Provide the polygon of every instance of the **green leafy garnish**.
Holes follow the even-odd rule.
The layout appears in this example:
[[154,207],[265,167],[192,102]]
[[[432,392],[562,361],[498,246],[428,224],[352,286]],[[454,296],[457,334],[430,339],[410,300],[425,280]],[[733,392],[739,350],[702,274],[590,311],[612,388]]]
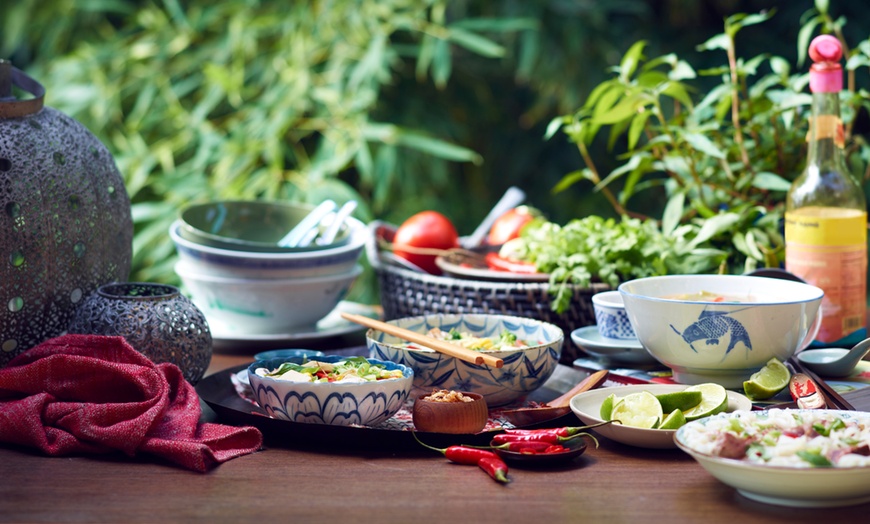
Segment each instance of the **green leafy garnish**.
[[513,346],[517,341],[517,336],[509,331],[505,330],[501,333],[500,340],[500,345]]
[[700,226],[692,225],[681,226],[665,236],[655,221],[624,217],[620,219],[608,218],[593,215],[571,221],[563,226],[543,220],[532,222],[524,228],[519,239],[510,243],[511,257],[534,263],[538,272],[550,274],[551,294],[555,295],[550,309],[560,314],[568,309],[572,296],[571,285],[587,287],[593,282],[602,282],[614,287],[627,280],[658,275],[702,273],[717,270],[726,256],[725,252],[710,248],[708,242],[712,236],[723,232],[708,232],[701,236]]
[[831,467],[832,463],[817,450],[812,451],[802,450],[801,451],[797,451],[796,455],[813,466],[816,467]]

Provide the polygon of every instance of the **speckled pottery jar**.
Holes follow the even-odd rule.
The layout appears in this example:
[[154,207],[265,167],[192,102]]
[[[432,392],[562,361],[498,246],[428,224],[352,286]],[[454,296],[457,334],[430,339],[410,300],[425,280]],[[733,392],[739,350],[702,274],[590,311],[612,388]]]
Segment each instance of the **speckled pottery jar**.
[[[0,368],[24,351],[64,332],[80,302],[103,283],[128,280],[131,262],[133,229],[130,204],[122,176],[105,146],[80,123],[58,111],[43,105],[45,91],[42,85],[0,59]],[[31,98],[15,99],[12,86],[31,94]]]
[[131,282],[106,284],[85,299],[74,315],[69,327],[69,333],[122,336],[135,348],[156,363],[169,362],[178,366],[189,383],[195,384],[202,378],[210,362],[213,349],[213,341],[205,315],[174,286],[153,283]]

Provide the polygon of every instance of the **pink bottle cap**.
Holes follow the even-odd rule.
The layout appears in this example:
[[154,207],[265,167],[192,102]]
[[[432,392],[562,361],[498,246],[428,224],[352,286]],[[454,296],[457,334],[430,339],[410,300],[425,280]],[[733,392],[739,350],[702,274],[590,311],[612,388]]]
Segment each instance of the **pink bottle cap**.
[[829,35],[820,35],[813,39],[809,47],[809,56],[814,62],[810,67],[810,90],[815,93],[838,93],[842,90],[843,82],[842,67],[839,62],[842,57],[842,46],[836,37]]

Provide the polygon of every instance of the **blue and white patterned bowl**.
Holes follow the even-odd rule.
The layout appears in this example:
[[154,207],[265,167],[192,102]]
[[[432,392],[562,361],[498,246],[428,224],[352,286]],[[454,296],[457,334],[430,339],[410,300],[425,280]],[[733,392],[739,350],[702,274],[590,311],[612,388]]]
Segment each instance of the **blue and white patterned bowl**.
[[184,238],[180,234],[181,221],[177,220],[169,227],[169,235],[175,245],[179,258],[200,274],[217,277],[236,278],[278,279],[326,276],[348,272],[353,269],[360,257],[370,234],[366,226],[358,220],[349,216],[346,222],[351,230],[349,242],[332,248],[301,252],[269,253],[223,249],[196,243]]
[[480,337],[498,338],[505,329],[513,333],[520,339],[534,342],[525,349],[516,349],[487,352],[503,360],[504,366],[500,368],[472,364],[428,349],[407,349],[404,340],[371,328],[366,335],[371,357],[407,365],[414,370],[414,393],[424,393],[436,389],[457,390],[481,394],[489,407],[504,405],[521,398],[536,390],[548,380],[557,367],[564,340],[564,332],[555,325],[532,319],[518,317],[480,314],[420,316],[391,320],[391,324],[423,334],[434,328],[448,331],[452,328]]
[[[392,417],[403,407],[410,393],[414,374],[408,366],[369,358],[371,363],[384,364],[388,370],[400,369],[404,373],[402,378],[360,383],[300,383],[259,376],[255,371],[259,368],[275,369],[286,361],[301,363],[302,357],[278,358],[254,362],[248,369],[248,378],[257,403],[271,417],[295,422],[344,426],[355,425],[374,426]],[[330,355],[316,358],[324,362],[334,363],[347,358],[340,355]]]
[[598,293],[592,296],[592,302],[598,330],[601,336],[609,339],[630,340],[636,340],[636,335],[624,307],[622,297],[618,291],[607,291]]
[[[784,361],[809,344],[818,330],[821,318],[820,306],[824,292],[820,288],[803,283],[780,279],[735,275],[675,275],[637,279],[621,284],[618,288],[623,297],[626,310],[640,342],[653,357],[672,369],[677,382],[689,384],[716,382],[727,388],[741,388],[744,381],[773,357]],[[685,295],[697,294],[702,291],[722,295],[726,299],[718,302],[676,298]]]

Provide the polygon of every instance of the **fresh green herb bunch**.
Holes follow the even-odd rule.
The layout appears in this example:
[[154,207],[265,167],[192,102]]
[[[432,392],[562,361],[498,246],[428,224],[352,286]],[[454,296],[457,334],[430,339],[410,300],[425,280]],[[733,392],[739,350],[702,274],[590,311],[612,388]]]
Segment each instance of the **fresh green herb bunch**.
[[620,219],[592,216],[570,221],[564,227],[541,219],[524,228],[518,241],[513,243],[514,256],[535,263],[538,271],[549,273],[554,298],[550,308],[559,313],[566,311],[571,301],[571,284],[587,287],[594,281],[600,281],[615,287],[623,280],[673,273],[699,273],[713,271],[728,257],[726,252],[709,247],[703,237],[687,226],[676,227],[669,236],[662,233],[655,221],[624,216]]
[[[805,64],[796,75],[785,58],[763,54],[747,59],[737,57],[735,36],[743,28],[767,21],[775,14],[771,11],[752,15],[738,14],[725,19],[724,32],[697,46],[700,51],[721,52],[727,60],[721,67],[699,71],[674,54],[648,59],[644,56],[645,42],[637,42],[627,51],[611,78],[596,86],[580,110],[552,121],[547,136],[553,136],[560,128],[577,146],[586,167],[565,176],[556,188],[557,192],[583,180],[592,182],[620,215],[649,219],[629,209],[633,199],[664,193],[667,199],[659,225],[664,237],[680,237],[679,247],[671,255],[694,257],[694,264],[677,263],[663,267],[658,256],[631,261],[648,267],[616,267],[601,279],[610,282],[648,272],[692,269],[746,272],[761,266],[776,267],[784,260],[784,240],[780,229],[785,193],[802,168],[806,159],[805,142],[811,98]],[[870,40],[847,52],[846,68],[850,87],[841,97],[848,144],[847,151],[854,167],[863,167],[863,159],[870,158],[870,150],[862,137],[851,135],[855,114],[870,107],[870,93],[854,90],[854,69],[870,64]],[[816,29],[842,37],[843,20],[829,17],[827,2],[817,1],[815,10],[805,14],[798,44],[800,62],[804,61],[809,41]],[[606,128],[609,154],[623,163],[608,173],[599,172],[590,145]],[[588,280],[582,270],[555,263],[553,272],[570,271],[578,284]],[[706,90],[691,83],[701,77],[718,78],[721,82]]]

